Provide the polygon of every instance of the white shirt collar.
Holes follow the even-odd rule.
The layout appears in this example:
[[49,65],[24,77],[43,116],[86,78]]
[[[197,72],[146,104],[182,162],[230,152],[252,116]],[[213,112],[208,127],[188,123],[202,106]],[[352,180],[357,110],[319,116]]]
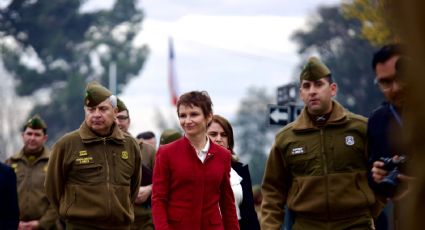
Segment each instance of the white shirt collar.
[[210,147],[210,141],[208,137],[206,137],[206,141],[207,140],[205,145],[202,150],[198,151],[195,147],[195,150],[199,159],[202,161],[200,162],[204,162],[207,155],[208,151]]

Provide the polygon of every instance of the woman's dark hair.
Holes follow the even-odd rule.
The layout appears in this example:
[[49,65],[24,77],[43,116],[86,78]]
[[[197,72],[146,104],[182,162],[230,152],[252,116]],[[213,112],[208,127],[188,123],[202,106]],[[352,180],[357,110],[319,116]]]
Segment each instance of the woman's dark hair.
[[179,113],[179,109],[180,105],[189,106],[191,107],[194,106],[200,107],[202,111],[204,116],[207,117],[209,114],[213,114],[212,106],[213,106],[211,99],[206,91],[192,91],[184,94],[180,96],[176,104],[177,110],[178,115]]
[[234,140],[233,131],[232,127],[228,120],[223,117],[219,115],[213,115],[212,122],[218,123],[223,129],[226,134],[227,134],[228,142],[229,147],[228,147],[232,154],[236,154],[233,151],[234,144]]

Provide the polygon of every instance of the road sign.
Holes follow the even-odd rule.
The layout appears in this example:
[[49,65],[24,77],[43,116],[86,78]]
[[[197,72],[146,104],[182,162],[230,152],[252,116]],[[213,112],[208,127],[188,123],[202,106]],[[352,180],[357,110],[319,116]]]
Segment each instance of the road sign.
[[288,124],[289,119],[290,115],[290,109],[288,106],[268,105],[269,109],[269,124],[272,125],[278,125],[283,126],[287,124]]
[[283,106],[283,105],[287,105],[290,103],[297,103],[299,99],[299,86],[295,83],[291,83],[277,88],[277,104]]
[[288,105],[284,106],[278,105],[269,104],[268,106],[269,116],[269,124],[272,125],[276,125],[283,126],[295,120],[301,112],[303,108],[303,106],[297,105]]

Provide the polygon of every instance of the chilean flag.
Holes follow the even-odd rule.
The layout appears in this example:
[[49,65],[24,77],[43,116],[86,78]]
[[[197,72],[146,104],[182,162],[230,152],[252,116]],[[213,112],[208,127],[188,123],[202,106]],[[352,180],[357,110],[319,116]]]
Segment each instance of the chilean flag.
[[177,82],[176,76],[174,68],[174,57],[173,42],[171,36],[169,39],[169,50],[168,69],[168,80],[170,93],[171,99],[172,104],[175,106],[177,102],[178,97]]

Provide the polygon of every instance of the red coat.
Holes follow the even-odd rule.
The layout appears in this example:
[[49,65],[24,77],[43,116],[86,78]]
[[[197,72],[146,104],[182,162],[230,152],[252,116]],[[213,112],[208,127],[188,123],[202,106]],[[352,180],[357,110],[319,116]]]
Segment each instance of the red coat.
[[152,199],[152,214],[156,230],[166,230],[170,229],[187,230],[239,230],[239,225],[235,208],[233,192],[230,183],[230,179],[231,155],[229,151],[210,141],[210,147],[204,163],[201,162],[186,136],[176,141],[160,147],[157,153],[153,176]]

